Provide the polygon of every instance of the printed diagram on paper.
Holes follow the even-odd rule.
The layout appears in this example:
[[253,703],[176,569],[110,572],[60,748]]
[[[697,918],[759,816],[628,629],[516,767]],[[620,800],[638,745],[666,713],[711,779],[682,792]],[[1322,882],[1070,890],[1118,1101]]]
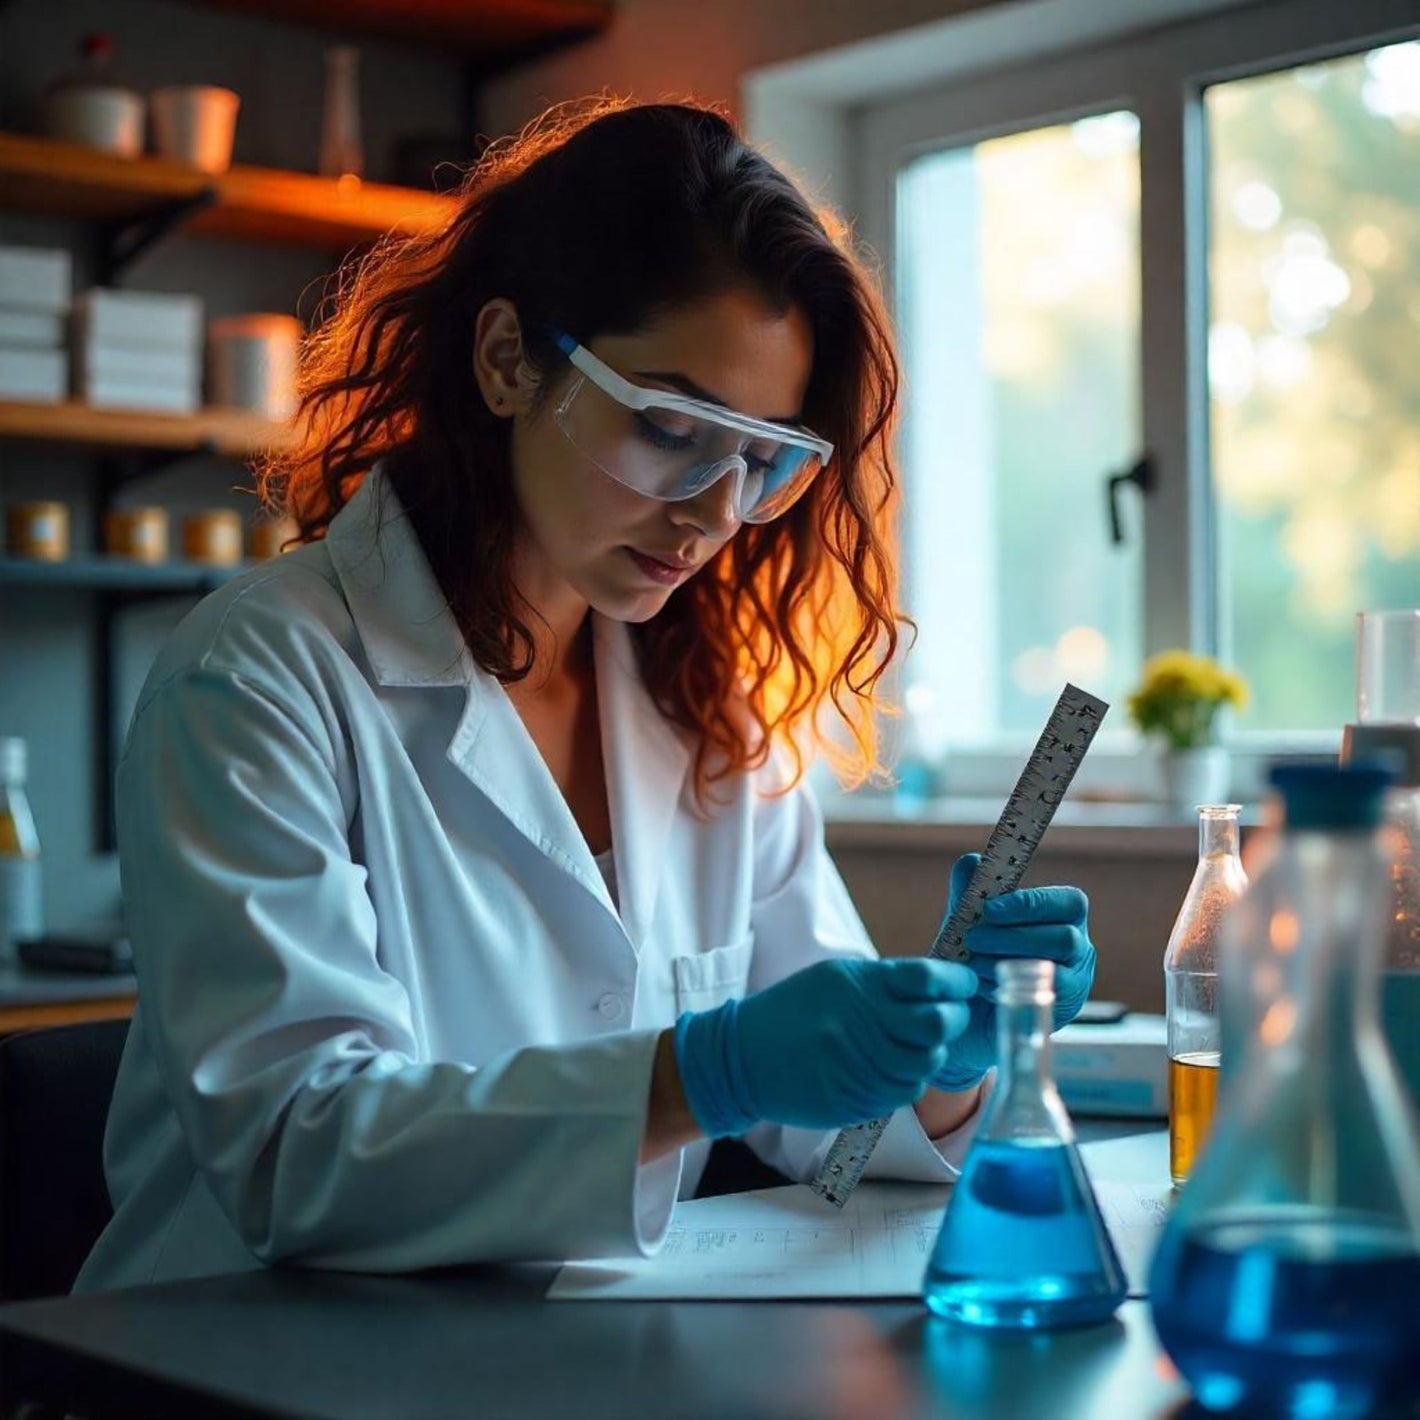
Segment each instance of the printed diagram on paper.
[[[680,1203],[661,1251],[653,1257],[570,1264],[561,1270],[548,1295],[555,1299],[671,1299],[917,1296],[950,1190],[945,1186],[868,1182],[856,1190],[842,1209],[831,1206],[806,1186],[785,1187]],[[1102,1211],[1131,1280],[1131,1292],[1140,1291],[1149,1251],[1167,1213],[1167,1190],[1119,1183],[1096,1185]]]

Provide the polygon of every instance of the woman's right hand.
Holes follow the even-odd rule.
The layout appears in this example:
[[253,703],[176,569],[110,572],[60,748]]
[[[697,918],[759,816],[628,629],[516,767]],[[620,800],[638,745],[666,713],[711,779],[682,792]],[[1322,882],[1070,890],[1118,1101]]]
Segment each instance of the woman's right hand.
[[709,1011],[681,1015],[675,1029],[675,1054],[687,1102],[704,1132],[712,1138],[741,1134],[760,1121],[820,1129],[836,1128],[882,1117],[918,1099],[947,1062],[951,1043],[966,1030],[977,977],[967,966],[931,958],[885,960],[843,959],[817,963],[741,1000],[730,1000]]

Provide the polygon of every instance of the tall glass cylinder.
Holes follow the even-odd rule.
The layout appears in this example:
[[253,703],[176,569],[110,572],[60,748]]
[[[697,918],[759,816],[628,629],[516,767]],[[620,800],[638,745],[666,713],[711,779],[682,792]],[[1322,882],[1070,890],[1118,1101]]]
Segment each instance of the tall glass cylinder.
[[318,171],[324,176],[354,180],[363,177],[364,165],[358,94],[359,52],[353,46],[337,45],[327,49],[323,117]]
[[1169,938],[1164,959],[1169,1080],[1170,1172],[1175,1186],[1184,1183],[1210,1128],[1216,1105],[1220,1058],[1220,1028],[1218,1008],[1217,946],[1223,912],[1241,897],[1248,883],[1240,858],[1239,804],[1199,805],[1199,856],[1195,873]]

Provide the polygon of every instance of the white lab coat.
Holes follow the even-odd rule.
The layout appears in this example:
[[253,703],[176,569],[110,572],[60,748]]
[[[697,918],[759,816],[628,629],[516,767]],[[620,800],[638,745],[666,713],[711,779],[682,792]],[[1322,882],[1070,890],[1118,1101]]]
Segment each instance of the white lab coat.
[[[820,958],[874,950],[823,845],[820,817],[808,788],[767,798],[764,775],[739,775],[710,820],[694,812],[686,739],[655,708],[637,674],[626,627],[594,617],[594,655],[618,886],[618,908],[548,769],[498,682],[474,666],[394,491],[377,470],[332,523],[327,537],[236,579],[187,616],[160,655],[141,694],[117,777],[122,884],[140,991],[109,1118],[104,1159],[115,1215],[83,1268],[77,1291],[239,1270],[277,1261],[381,1272],[479,1260],[635,1255],[658,1247],[677,1197],[693,1193],[707,1144],[638,1166],[655,1040],[677,1016],[759,988]],[[909,1108],[894,1118],[871,1164],[875,1174],[936,1182],[953,1178],[971,1126],[933,1145]],[[807,1178],[831,1136],[761,1125],[749,1138],[763,1159]]]

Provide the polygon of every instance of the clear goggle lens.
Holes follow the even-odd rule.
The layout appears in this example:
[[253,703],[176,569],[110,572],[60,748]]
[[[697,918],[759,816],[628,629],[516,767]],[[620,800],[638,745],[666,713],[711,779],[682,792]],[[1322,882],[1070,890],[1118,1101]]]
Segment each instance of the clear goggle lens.
[[734,476],[734,503],[737,519],[753,523],[766,523],[786,511],[806,489],[824,464],[817,449],[783,439],[756,435],[680,408],[651,405],[637,410],[622,403],[579,372],[556,409],[557,423],[571,443],[610,477],[641,494],[664,501],[680,501],[696,497],[727,475]]

